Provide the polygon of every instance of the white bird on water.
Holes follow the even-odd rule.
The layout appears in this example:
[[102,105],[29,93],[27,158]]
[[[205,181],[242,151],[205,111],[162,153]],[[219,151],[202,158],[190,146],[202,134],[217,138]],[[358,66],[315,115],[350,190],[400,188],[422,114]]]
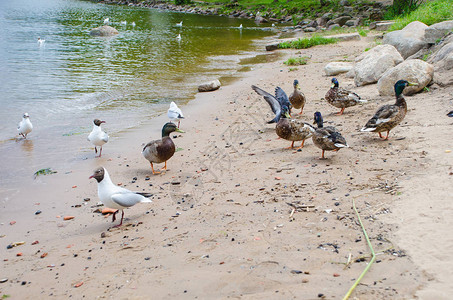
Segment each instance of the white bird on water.
[[174,122],[177,121],[178,121],[178,129],[179,127],[181,118],[182,119],[184,119],[183,113],[182,113],[181,109],[177,106],[175,102],[172,101],[170,105],[170,107],[167,112],[167,115],[170,120]]
[[28,134],[32,131],[33,127],[33,126],[29,118],[29,117],[28,113],[25,113],[24,112],[22,121],[20,122],[17,129],[18,129],[18,133],[24,137],[26,140],[27,134]]
[[104,25],[108,25],[109,23],[109,18],[108,17],[104,19]]
[[238,28],[241,29],[243,28],[243,25],[241,23]]
[[177,27],[182,27],[183,25],[183,21],[181,21],[181,22],[176,24]]
[[127,25],[127,21],[121,21],[120,24],[123,25]]
[[91,142],[95,147],[95,153],[97,153],[97,150],[96,146],[100,146],[99,157],[101,157],[102,151],[102,146],[106,143],[108,142],[109,138],[108,134],[101,129],[101,124],[106,122],[98,119],[93,120],[94,125],[93,128],[90,134],[88,135],[87,140]]
[[177,34],[179,35],[175,38],[179,41],[181,40],[181,34]]
[[144,202],[145,203],[149,203],[153,202],[148,198],[153,195],[148,193],[143,193],[133,192],[127,189],[118,186],[113,184],[107,171],[104,167],[98,167],[94,172],[89,178],[95,178],[98,184],[98,196],[101,202],[108,208],[117,209],[117,211],[113,213],[112,220],[113,223],[116,219],[116,214],[120,209],[122,212],[121,220],[119,224],[113,227],[121,227],[124,216],[124,209],[133,206],[138,203]]
[[38,45],[39,46],[43,46],[45,42],[45,40],[40,38],[39,36],[37,41]]
[[135,27],[136,25],[137,24],[133,21],[131,24],[132,27]]

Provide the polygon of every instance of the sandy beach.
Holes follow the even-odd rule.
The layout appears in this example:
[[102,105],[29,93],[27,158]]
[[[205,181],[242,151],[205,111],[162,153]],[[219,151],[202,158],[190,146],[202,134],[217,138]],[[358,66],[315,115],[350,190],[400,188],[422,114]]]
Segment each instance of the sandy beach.
[[[1,278],[0,295],[9,295],[11,299],[73,298],[158,299],[342,299],[370,260],[370,251],[352,206],[354,200],[377,256],[376,262],[353,293],[350,299],[449,299],[453,291],[453,247],[451,191],[453,156],[450,138],[452,120],[444,115],[453,108],[453,88],[432,86],[430,91],[407,97],[408,113],[402,124],[391,131],[389,141],[381,141],[376,134],[358,132],[380,105],[394,102],[394,97],[379,97],[375,84],[356,88],[351,79],[339,74],[340,86],[353,90],[369,102],[347,109],[342,117],[334,114],[339,111],[322,99],[330,86],[330,78],[324,75],[323,68],[329,61],[351,61],[375,42],[371,36],[361,40],[316,47],[305,50],[279,50],[280,60],[257,65],[241,79],[214,92],[200,94],[182,109],[186,117],[180,124],[185,133],[171,134],[178,150],[168,162],[168,171],[152,176],[150,165],[141,155],[142,145],[159,137],[166,115],[151,119],[142,127],[125,132],[105,145],[101,159],[88,154],[71,168],[18,183],[20,190],[3,203],[0,218]],[[321,152],[309,139],[302,150],[284,149],[292,144],[277,137],[274,126],[265,123],[273,117],[267,103],[249,87],[253,84],[271,93],[279,85],[289,94],[296,78],[308,99],[302,116],[295,116],[312,124],[314,111],[322,111],[326,124],[337,126],[351,147],[337,152],[326,152],[327,159],[320,161]],[[98,166],[105,166],[114,182],[131,190],[153,192],[153,203],[139,204],[125,211],[125,221],[121,228],[112,228],[111,217],[98,213],[97,181],[87,179]],[[291,71],[282,62],[300,53],[310,57],[308,64]],[[8,244],[26,242],[8,250]],[[64,216],[75,216],[64,222]],[[294,206],[309,208],[293,210]]]

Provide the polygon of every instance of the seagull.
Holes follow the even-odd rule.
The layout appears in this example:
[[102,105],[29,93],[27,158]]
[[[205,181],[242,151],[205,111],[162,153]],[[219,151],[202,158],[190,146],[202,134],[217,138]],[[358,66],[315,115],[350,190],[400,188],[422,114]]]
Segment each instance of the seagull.
[[29,117],[28,113],[25,113],[24,112],[22,121],[20,122],[17,129],[18,129],[20,135],[21,135],[26,139],[27,134],[31,132],[33,128],[33,126],[29,118]]
[[108,17],[104,19],[104,25],[108,25],[109,23],[109,18]]
[[39,36],[37,41],[38,45],[39,46],[43,46],[45,42],[45,40],[40,38]]
[[121,21],[120,24],[123,25],[127,25],[127,21]]
[[275,27],[275,25],[276,24],[272,23],[272,27]]
[[136,25],[137,24],[133,21],[131,24],[132,27],[135,27]]
[[177,34],[179,35],[175,38],[179,41],[181,40],[181,34]]
[[153,202],[147,197],[152,197],[152,194],[146,193],[133,192],[127,189],[118,186],[113,184],[107,171],[104,167],[98,167],[94,172],[88,179],[95,178],[98,184],[98,196],[100,200],[106,207],[114,209],[119,209],[112,215],[112,222],[116,221],[116,214],[120,209],[122,213],[120,224],[113,226],[116,227],[121,227],[124,216],[124,209],[133,206],[138,203],[143,202],[149,203]]
[[181,22],[176,24],[177,27],[182,27],[183,23],[183,21],[181,21]]
[[178,129],[179,127],[181,118],[182,119],[184,119],[183,113],[182,113],[181,109],[177,106],[175,102],[172,101],[170,105],[170,107],[167,112],[167,115],[170,120],[174,122],[174,121],[178,121]]
[[101,157],[102,151],[102,145],[103,145],[108,142],[109,138],[109,137],[106,132],[102,131],[101,126],[102,123],[106,123],[107,122],[96,119],[92,122],[94,123],[93,129],[89,135],[88,134],[87,140],[91,142],[95,147],[95,153],[97,153],[97,149],[96,146],[100,146],[99,157]]
[[241,29],[243,28],[243,25],[241,23],[238,28]]

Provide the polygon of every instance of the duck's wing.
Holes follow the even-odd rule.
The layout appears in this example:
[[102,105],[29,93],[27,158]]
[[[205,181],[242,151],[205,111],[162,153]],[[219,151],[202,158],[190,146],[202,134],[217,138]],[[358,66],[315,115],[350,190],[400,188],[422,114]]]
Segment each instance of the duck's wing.
[[398,106],[394,105],[385,105],[378,109],[378,110],[373,117],[369,120],[365,126],[366,127],[374,127],[380,124],[385,123],[389,121],[395,117],[398,113],[400,109]]
[[335,127],[331,126],[328,126],[322,129],[324,136],[327,139],[337,147],[341,148],[344,147],[348,147],[348,145],[345,139],[341,134]]
[[288,108],[289,110],[291,107],[291,105],[287,95],[281,87],[276,87],[275,92],[275,96],[277,100],[280,104],[281,106],[286,105]]
[[272,123],[277,122],[280,118],[282,111],[281,106],[279,102],[274,96],[267,92],[253,85],[252,84],[252,89],[258,94],[262,96],[263,96],[266,101],[270,106],[272,110],[276,115],[276,117],[272,120],[267,123]]

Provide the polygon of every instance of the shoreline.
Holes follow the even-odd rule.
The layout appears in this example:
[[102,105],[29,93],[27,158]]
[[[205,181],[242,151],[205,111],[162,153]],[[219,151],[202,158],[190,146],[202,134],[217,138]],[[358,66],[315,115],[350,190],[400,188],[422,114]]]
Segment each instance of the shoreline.
[[[214,92],[199,94],[181,109],[187,118],[180,123],[185,132],[173,140],[180,149],[168,162],[168,172],[153,177],[149,164],[140,154],[141,145],[160,136],[161,127],[166,121],[166,115],[159,116],[109,142],[102,158],[84,160],[66,172],[39,177],[32,187],[9,200],[17,202],[15,210],[2,212],[0,248],[21,240],[26,243],[3,252],[1,277],[9,280],[0,284],[0,293],[22,298],[44,296],[81,298],[87,296],[149,298],[151,285],[156,298],[195,298],[258,297],[314,299],[323,294],[329,299],[343,296],[363,269],[367,260],[344,267],[349,255],[356,259],[369,253],[350,205],[350,199],[354,198],[379,257],[353,295],[369,299],[405,299],[414,297],[418,289],[426,297],[447,295],[448,281],[444,282],[420,269],[430,262],[431,256],[420,263],[421,254],[411,251],[414,257],[405,256],[405,250],[421,246],[412,238],[426,228],[435,229],[435,223],[416,227],[417,211],[405,211],[411,207],[411,178],[422,178],[414,159],[420,159],[421,148],[426,149],[427,164],[448,155],[442,151],[449,143],[444,141],[440,148],[429,145],[428,130],[441,125],[433,139],[448,131],[448,120],[431,120],[430,127],[423,127],[417,117],[449,107],[445,100],[438,108],[424,102],[425,94],[408,97],[409,111],[406,121],[410,125],[397,127],[388,143],[379,141],[374,135],[360,134],[356,130],[377,107],[394,99],[378,97],[375,85],[354,88],[351,80],[339,75],[341,85],[366,96],[370,103],[348,109],[343,117],[332,115],[337,111],[321,100],[331,83],[321,70],[328,60],[356,57],[369,42],[364,39],[358,42],[348,42],[306,49],[303,53],[312,57],[308,64],[291,73],[280,61],[258,65],[239,80]],[[301,119],[311,123],[313,111],[322,110],[326,122],[338,127],[352,148],[327,153],[328,160],[318,160],[321,151],[308,140],[301,152],[284,149],[291,143],[277,138],[273,126],[264,122],[272,118],[268,105],[249,88],[252,83],[270,92],[278,84],[289,94],[295,76],[300,79],[302,91],[309,97]],[[107,168],[113,181],[129,189],[154,193],[151,204],[139,204],[125,211],[125,226],[109,230],[111,220],[93,212],[98,201],[96,182],[87,178],[99,164]],[[313,210],[292,212],[288,202],[315,206]],[[431,173],[449,168],[437,162]],[[280,50],[284,57],[295,55],[296,50]],[[24,217],[13,221],[8,214],[16,212]],[[418,142],[418,130],[425,131],[425,140]],[[22,199],[30,199],[33,204],[24,208]],[[416,207],[423,206],[423,194],[420,194]],[[420,250],[429,248],[430,240],[425,240]],[[65,215],[76,216],[72,221],[62,221]],[[37,204],[45,198],[50,203],[45,207]],[[401,219],[405,214],[412,223],[407,225]],[[441,254],[451,259],[447,246]],[[427,288],[428,279],[436,288]],[[392,209],[396,200],[398,215]],[[400,249],[401,234],[406,236]],[[438,190],[438,205],[443,196]]]

